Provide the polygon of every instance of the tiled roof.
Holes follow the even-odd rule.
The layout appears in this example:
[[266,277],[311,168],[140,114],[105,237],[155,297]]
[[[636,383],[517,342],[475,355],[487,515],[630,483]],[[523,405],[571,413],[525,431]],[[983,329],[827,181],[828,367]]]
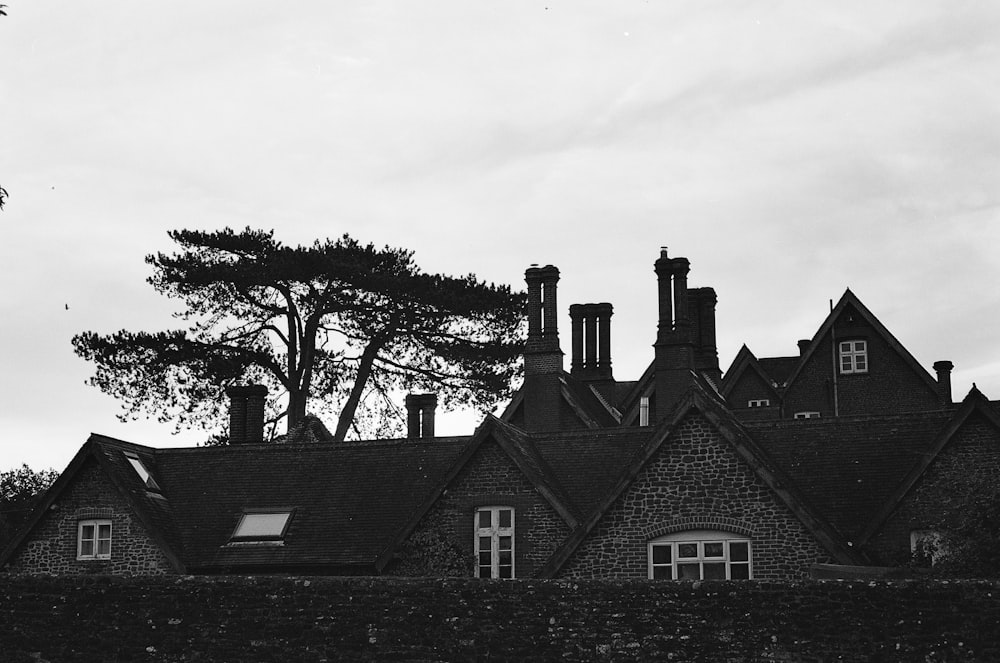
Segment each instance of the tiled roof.
[[781,470],[795,485],[802,496],[822,517],[848,540],[857,540],[868,522],[909,472],[929,450],[933,442],[953,413],[947,411],[895,416],[867,416],[761,422],[744,422],[744,427]]
[[[407,523],[413,510],[436,486],[472,438],[460,437],[423,440],[397,440],[359,444],[281,444],[157,450],[131,445],[151,460],[151,468],[164,497],[145,495],[140,508],[148,510],[157,525],[167,532],[188,571],[207,571],[279,565],[297,567],[370,567],[398,530]],[[294,509],[283,545],[231,545],[229,539],[244,509]],[[96,440],[109,458],[119,457],[114,464],[123,478],[134,474],[123,457],[120,444]]]
[[795,370],[800,360],[799,356],[793,357],[782,357],[762,358],[758,359],[758,364],[764,372],[772,381],[778,385],[783,385]]

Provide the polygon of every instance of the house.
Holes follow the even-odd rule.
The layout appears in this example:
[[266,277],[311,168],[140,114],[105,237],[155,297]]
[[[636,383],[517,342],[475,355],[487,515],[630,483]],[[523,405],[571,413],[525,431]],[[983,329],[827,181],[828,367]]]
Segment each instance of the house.
[[207,574],[247,573],[472,576],[488,578],[785,579],[806,577],[817,568],[903,564],[919,545],[945,528],[977,481],[992,481],[1000,468],[1000,413],[975,387],[959,404],[952,403],[948,362],[938,362],[934,380],[850,290],[795,357],[757,358],[744,346],[723,377],[715,344],[715,291],[687,286],[688,260],[661,254],[656,263],[659,316],[652,363],[637,380],[617,381],[610,367],[610,303],[571,306],[571,365],[565,371],[557,324],[557,268],[533,266],[527,270],[528,300],[524,382],[501,417],[488,416],[469,437],[434,436],[435,396],[415,393],[407,398],[407,438],[334,443],[320,420],[308,416],[279,443],[262,444],[263,388],[234,386],[229,392],[231,446],[161,450],[92,434],[31,517],[29,524],[0,556],[0,569],[16,573]]

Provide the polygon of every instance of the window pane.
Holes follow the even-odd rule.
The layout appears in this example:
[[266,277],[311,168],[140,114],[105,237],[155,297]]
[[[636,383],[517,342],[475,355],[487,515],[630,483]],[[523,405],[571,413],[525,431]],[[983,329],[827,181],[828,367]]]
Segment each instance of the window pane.
[[480,565],[478,572],[478,577],[483,578],[488,578],[492,577],[492,570],[491,565],[487,564],[485,565]]
[[479,527],[482,528],[487,529],[492,527],[492,512],[488,510],[483,510],[479,512]]
[[98,542],[98,550],[97,554],[101,556],[109,556],[111,551],[111,543],[110,539],[103,539]]
[[491,537],[487,536],[480,536],[479,539],[479,550],[489,552],[491,549]]
[[499,550],[509,551],[512,550],[512,537],[508,536],[500,536],[499,539]]
[[80,547],[80,556],[94,556],[94,540],[85,540],[81,540]]
[[726,565],[723,561],[719,563],[704,563],[704,579],[726,579]]
[[498,568],[499,572],[499,578],[508,578],[506,579],[513,578],[512,567],[508,566],[502,566]]
[[678,554],[678,558],[695,558],[698,556],[697,545],[696,543],[681,543],[677,545]]
[[652,560],[654,564],[669,564],[671,561],[671,546],[667,545],[654,545],[652,548]]
[[696,563],[694,564],[677,564],[678,574],[678,579],[687,580],[689,579],[694,580],[701,579],[700,572],[700,565]]
[[499,551],[499,564],[502,566],[510,566],[512,563],[512,554],[510,550],[506,551]]
[[749,557],[749,545],[745,542],[732,542],[729,544],[730,548],[730,560],[736,562],[748,561]]
[[487,567],[491,566],[491,562],[492,558],[490,551],[488,549],[479,553],[479,565]]
[[730,575],[731,579],[739,580],[744,579],[750,579],[749,571],[750,569],[749,564],[744,564],[732,564],[730,567]]
[[111,524],[101,524],[98,528],[98,539],[110,539],[111,533]]
[[507,528],[511,527],[512,521],[512,511],[508,509],[504,509],[499,511],[499,526],[503,528]]
[[93,540],[95,537],[95,525],[82,525],[80,537],[85,540]]
[[244,513],[233,535],[234,538],[280,538],[292,513],[288,512],[277,512],[275,513]]
[[672,579],[672,567],[668,566],[657,566],[653,568],[653,579]]
[[704,545],[704,556],[707,558],[717,558],[724,557],[724,546],[723,542],[706,542]]

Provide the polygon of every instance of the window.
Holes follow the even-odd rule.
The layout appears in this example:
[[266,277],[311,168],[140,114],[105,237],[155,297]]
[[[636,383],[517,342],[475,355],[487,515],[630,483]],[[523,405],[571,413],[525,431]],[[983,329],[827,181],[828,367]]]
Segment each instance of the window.
[[476,577],[483,578],[514,578],[514,510],[508,507],[483,507],[477,509],[475,514],[476,524],[475,550],[477,562]]
[[850,340],[840,342],[839,347],[840,369],[840,374],[849,374],[868,373],[867,350],[866,340]]
[[148,490],[152,492],[160,492],[160,488],[155,481],[146,467],[137,456],[130,454],[125,454],[125,458],[133,468]]
[[795,419],[807,419],[820,418],[821,415],[820,412],[814,411],[800,411],[802,412],[797,412],[793,415]]
[[83,520],[78,523],[78,545],[77,560],[83,560],[111,559],[111,532],[112,528],[111,521],[106,519],[98,520]]
[[651,540],[648,551],[649,575],[651,579],[704,580],[752,579],[750,540],[726,532],[707,530],[699,530],[668,535]]
[[247,511],[242,514],[231,538],[232,542],[281,542],[285,535],[292,516],[292,510],[284,510],[282,511]]
[[751,408],[764,407],[770,406],[769,399],[756,399],[754,400],[749,400],[747,407]]

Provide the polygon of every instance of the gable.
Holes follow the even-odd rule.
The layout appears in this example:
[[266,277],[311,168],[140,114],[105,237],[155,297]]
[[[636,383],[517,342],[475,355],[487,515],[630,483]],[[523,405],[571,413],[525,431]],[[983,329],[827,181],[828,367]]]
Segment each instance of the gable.
[[[417,524],[413,531],[398,548],[399,552],[386,572],[407,575],[451,575],[468,576],[474,573],[474,517],[478,507],[501,506],[512,508],[514,513],[515,539],[515,577],[531,577],[570,531],[567,523],[494,438],[484,440]],[[436,544],[437,550],[428,549],[427,543]]]
[[[33,521],[31,528],[9,556],[7,569],[15,573],[77,574],[88,573],[128,575],[169,573],[175,570],[172,563],[95,457],[87,455],[79,465],[37,519]],[[84,521],[107,521],[111,526],[110,559],[77,559],[78,525]]]
[[815,537],[704,415],[692,410],[676,426],[582,542],[559,571],[560,577],[604,577],[647,578],[647,545],[650,540],[667,533],[688,530],[721,530],[749,536],[754,543],[754,578],[782,578],[805,575],[810,564],[830,560],[831,556]]
[[[866,414],[888,414],[939,409],[942,404],[936,381],[920,366],[912,356],[851,292],[847,291],[815,336],[790,379],[784,395],[784,410],[786,417],[802,411],[818,411],[823,416]],[[848,341],[864,341],[867,357],[865,371],[845,374],[839,368],[839,344]]]

